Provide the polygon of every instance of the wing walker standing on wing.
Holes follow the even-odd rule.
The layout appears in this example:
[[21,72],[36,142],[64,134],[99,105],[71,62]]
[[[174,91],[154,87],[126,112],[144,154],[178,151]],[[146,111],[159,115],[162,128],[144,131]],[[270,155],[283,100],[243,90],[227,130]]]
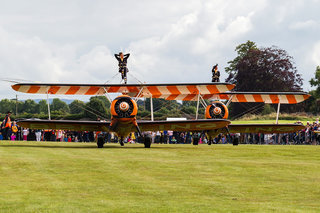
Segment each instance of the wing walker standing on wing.
[[130,55],[130,53],[124,55],[121,51],[119,54],[115,54],[115,58],[118,60],[119,72],[120,74],[121,72],[122,80],[123,80],[126,85],[127,83],[127,74],[129,71],[127,67],[127,61]]

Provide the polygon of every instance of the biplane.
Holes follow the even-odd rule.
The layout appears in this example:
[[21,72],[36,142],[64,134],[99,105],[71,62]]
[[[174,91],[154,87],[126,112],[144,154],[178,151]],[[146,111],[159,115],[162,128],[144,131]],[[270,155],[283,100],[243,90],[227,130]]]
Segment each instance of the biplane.
[[[215,138],[220,132],[235,133],[284,133],[295,132],[304,128],[304,126],[299,124],[266,124],[248,124],[244,125],[240,124],[232,124],[228,118],[228,105],[232,102],[261,102],[273,104],[278,104],[277,121],[281,104],[293,104],[300,103],[311,96],[303,92],[231,92],[235,85],[228,83],[189,83],[167,84],[57,84],[35,83],[19,83],[11,86],[15,91],[32,94],[63,95],[104,95],[110,100],[111,106],[111,120],[103,122],[99,121],[44,120],[27,119],[18,121],[19,126],[34,129],[54,129],[84,131],[94,131],[113,132],[120,137],[120,145],[124,146],[124,139],[131,132],[137,132],[143,138],[143,132],[168,130],[179,131],[205,132],[211,138]],[[166,100],[197,101],[196,120],[164,121],[154,121],[152,101],[153,98],[162,98]],[[137,101],[140,98],[150,98],[151,108],[151,120],[137,120],[136,116],[138,112]],[[198,119],[198,112],[200,103],[205,109],[205,119]],[[149,148],[151,144],[151,140],[145,137],[144,142],[144,147]],[[97,145],[101,149],[104,145],[104,139],[98,138]],[[117,93],[122,94],[112,100],[110,97],[110,93]],[[205,99],[214,100],[209,104],[205,103]],[[225,104],[221,100],[226,100]]]

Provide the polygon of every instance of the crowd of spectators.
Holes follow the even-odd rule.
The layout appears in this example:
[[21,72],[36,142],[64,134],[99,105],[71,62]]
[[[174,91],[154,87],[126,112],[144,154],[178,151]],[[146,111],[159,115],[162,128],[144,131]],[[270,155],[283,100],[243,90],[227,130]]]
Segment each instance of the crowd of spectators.
[[[246,144],[320,144],[320,124],[318,120],[313,123],[307,122],[306,128],[300,131],[294,133],[278,134],[263,134],[261,133],[257,134],[249,133],[224,135],[226,134],[220,134],[212,140],[209,140],[206,134],[195,132],[189,132],[163,131],[151,132],[152,143],[175,144],[188,144],[192,143],[197,144],[232,144],[236,139],[239,143]],[[71,142],[92,142],[97,141],[97,136],[104,136],[106,143],[118,143],[118,137],[112,133],[99,132],[77,131],[49,130],[29,129],[20,127],[13,121],[10,129],[5,132],[8,136],[7,140],[44,141]],[[143,140],[137,134],[133,132],[125,139],[124,143],[143,143]],[[3,132],[3,128],[0,134],[0,140],[4,140]]]

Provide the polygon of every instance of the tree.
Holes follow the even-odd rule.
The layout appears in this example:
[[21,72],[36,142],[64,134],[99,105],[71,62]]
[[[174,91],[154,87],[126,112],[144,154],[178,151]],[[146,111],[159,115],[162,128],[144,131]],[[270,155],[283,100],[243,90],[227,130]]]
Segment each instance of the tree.
[[302,81],[301,75],[297,73],[297,69],[293,66],[292,57],[288,55],[286,51],[275,47],[269,47],[271,48],[250,49],[238,62],[233,73],[235,74],[230,74],[227,80],[228,82],[236,84],[235,90],[240,91],[301,91]]
[[95,96],[91,97],[90,99],[90,101],[92,97],[92,99],[97,99],[102,101],[102,102],[106,108],[110,108],[111,103],[109,101],[105,96]]
[[106,119],[110,118],[110,114],[107,109],[104,102],[100,99],[95,97],[91,97],[90,100],[85,106],[84,116],[91,119],[92,120],[96,120],[99,118]]
[[48,110],[47,101],[45,100],[40,100],[38,104],[39,106],[39,113],[48,114]]
[[316,89],[316,93],[319,98],[320,94],[320,66],[317,66],[315,73],[315,77],[313,78],[309,81],[311,85],[311,86],[316,87],[317,87]]
[[[229,65],[230,66],[225,68],[226,73],[230,74],[229,75],[228,79],[233,77],[237,74],[237,67],[239,63],[239,61],[243,59],[248,53],[251,50],[256,50],[258,49],[255,43],[249,40],[245,43],[241,44],[236,47],[235,51],[237,52],[238,56],[234,59],[233,60],[228,62]],[[230,80],[227,80],[227,81],[228,82]]]
[[[256,48],[255,42],[248,41],[247,43],[239,45],[236,49],[238,56],[233,60],[229,62],[229,67],[225,68],[229,75],[226,81],[231,83],[236,84],[235,89],[237,91],[255,91],[259,92],[266,91],[264,92],[283,91],[300,91],[302,87],[302,80],[301,75],[297,73],[297,69],[294,67],[293,59],[286,51],[273,46],[268,48]],[[246,111],[246,108],[252,108],[258,106],[258,104],[233,104],[231,115],[233,115]]]
[[24,102],[23,107],[24,112],[34,114],[39,113],[39,106],[34,100],[28,99]]
[[319,113],[320,109],[319,105],[320,101],[320,66],[317,66],[316,69],[315,73],[315,77],[313,78],[309,81],[312,87],[316,87],[316,89],[311,91],[310,93],[311,97],[306,101],[306,110],[310,112],[317,113]]
[[0,102],[0,113],[6,114],[9,111],[15,112],[15,101],[14,101],[7,99],[2,99]]
[[50,110],[54,111],[58,111],[64,113],[69,113],[70,111],[69,107],[65,102],[60,100],[61,99],[55,98],[54,98],[50,106]]
[[85,103],[83,101],[77,100],[75,100],[69,104],[70,112],[72,114],[79,114],[84,112],[85,107]]

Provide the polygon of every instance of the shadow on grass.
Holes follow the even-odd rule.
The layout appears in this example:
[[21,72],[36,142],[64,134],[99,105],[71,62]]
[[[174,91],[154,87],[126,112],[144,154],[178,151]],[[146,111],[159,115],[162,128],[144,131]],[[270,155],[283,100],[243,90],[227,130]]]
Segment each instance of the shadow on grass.
[[[20,148],[18,147],[35,148],[41,148],[66,149],[98,149],[96,144],[84,145],[72,145],[74,144],[66,145],[57,145],[37,144],[1,144],[0,142],[0,147],[13,147]],[[107,144],[101,149],[150,149],[148,148],[144,148],[143,144],[138,144],[141,146],[124,146],[122,147],[118,144],[110,145],[112,144]],[[190,149],[194,147],[192,146],[187,146],[189,147],[184,146],[182,146],[186,144],[181,144],[180,143],[181,147],[175,146],[169,147],[171,146],[159,146],[155,145],[150,148],[151,149]]]

